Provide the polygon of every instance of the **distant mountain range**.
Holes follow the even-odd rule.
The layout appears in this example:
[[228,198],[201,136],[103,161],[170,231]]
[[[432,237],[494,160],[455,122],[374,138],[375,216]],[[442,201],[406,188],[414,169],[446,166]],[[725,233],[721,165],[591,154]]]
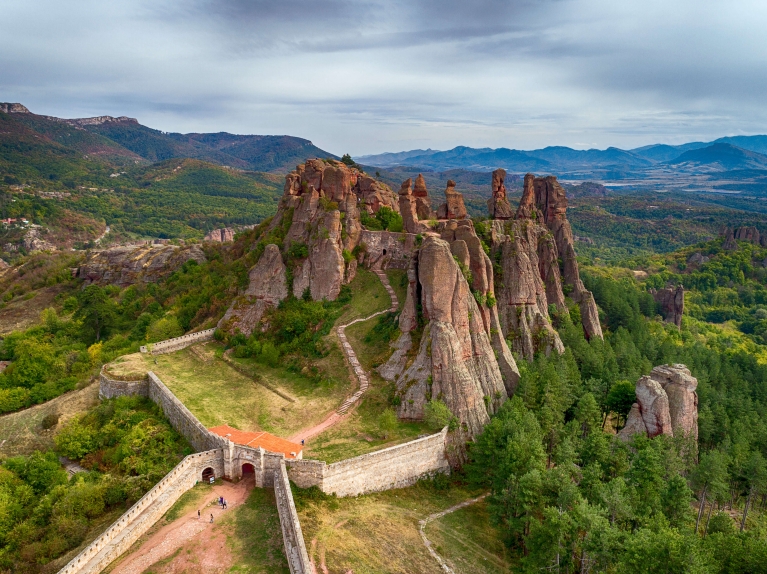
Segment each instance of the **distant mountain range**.
[[118,165],[129,163],[151,163],[176,158],[191,158],[250,171],[271,172],[287,172],[309,157],[337,157],[313,145],[311,141],[293,136],[237,135],[224,132],[183,134],[162,132],[142,125],[135,119],[127,117],[100,116],[91,118],[66,119],[34,114],[21,104],[0,103],[0,114],[7,114],[12,123],[21,124],[26,130],[19,127],[0,133],[0,146],[9,136],[17,142],[19,137],[36,139],[38,144],[57,144],[95,160],[101,159]]
[[687,174],[721,172],[736,170],[767,170],[767,135],[722,137],[712,142],[693,142],[677,146],[658,144],[627,150],[616,148],[581,150],[558,146],[528,151],[503,148],[473,148],[461,146],[445,151],[427,149],[356,157],[355,160],[365,165],[383,168],[402,166],[433,171],[457,169],[485,172],[501,167],[512,173],[551,173],[574,179],[600,178],[605,179],[621,179],[643,177],[658,171],[673,172],[681,171]]

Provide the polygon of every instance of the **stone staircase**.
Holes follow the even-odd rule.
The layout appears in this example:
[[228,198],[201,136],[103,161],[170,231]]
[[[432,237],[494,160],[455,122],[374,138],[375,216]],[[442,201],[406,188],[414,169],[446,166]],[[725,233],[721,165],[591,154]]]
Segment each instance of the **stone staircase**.
[[355,375],[359,383],[359,388],[352,396],[348,397],[336,411],[340,415],[344,414],[359,400],[369,387],[369,377],[362,367],[354,351],[345,334],[345,328],[359,322],[365,321],[388,312],[397,312],[399,304],[396,294],[389,283],[388,278],[383,270],[377,269],[372,269],[384,286],[390,298],[391,302],[390,308],[386,310],[377,312],[365,317],[356,319],[346,324],[337,327],[337,334],[341,343],[344,354],[351,365]]

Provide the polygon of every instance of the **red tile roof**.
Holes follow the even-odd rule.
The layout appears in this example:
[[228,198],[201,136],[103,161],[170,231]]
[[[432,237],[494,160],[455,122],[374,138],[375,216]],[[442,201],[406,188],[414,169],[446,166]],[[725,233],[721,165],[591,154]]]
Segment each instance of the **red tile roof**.
[[220,426],[209,428],[208,430],[220,436],[225,437],[237,444],[255,448],[260,447],[269,452],[284,454],[287,459],[297,459],[303,448],[300,444],[289,441],[263,431],[257,432],[253,432],[241,431],[227,425],[220,425]]

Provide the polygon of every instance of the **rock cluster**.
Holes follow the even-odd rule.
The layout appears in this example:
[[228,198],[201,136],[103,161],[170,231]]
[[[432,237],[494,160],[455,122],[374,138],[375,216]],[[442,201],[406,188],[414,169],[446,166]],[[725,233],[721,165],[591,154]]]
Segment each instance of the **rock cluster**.
[[274,244],[268,244],[257,264],[252,267],[249,273],[249,285],[245,292],[235,300],[219,323],[217,327],[233,333],[238,331],[248,336],[258,327],[267,309],[275,307],[288,296],[286,277],[286,270],[279,247]]
[[428,220],[437,216],[435,214],[432,210],[431,204],[425,181],[421,173],[416,178],[413,191],[416,203],[416,212],[419,220]]
[[[567,201],[565,191],[553,176],[538,178],[528,173],[524,179],[523,194],[514,220],[506,222],[495,217],[492,222],[492,251],[500,269],[496,282],[500,323],[504,333],[512,342],[514,350],[531,360],[537,350],[563,352],[564,348],[558,335],[550,324],[549,306],[562,311],[567,310],[563,286],[569,286],[569,295],[580,308],[582,324],[587,338],[603,337],[595,301],[580,279],[572,231],[566,217]],[[494,173],[494,181],[501,178],[501,174]]]
[[684,289],[681,284],[675,288],[670,286],[659,290],[651,289],[650,291],[655,301],[659,304],[661,312],[665,320],[674,324],[680,328],[684,309]]
[[84,280],[86,285],[93,283],[104,284],[112,284],[124,287],[134,284],[155,282],[179,269],[186,261],[193,260],[203,264],[206,260],[203,250],[197,245],[182,247],[171,245],[163,245],[143,244],[141,245],[121,246],[103,250],[90,252],[86,260],[79,269],[78,276]]
[[720,230],[720,236],[724,237],[723,249],[728,250],[733,250],[737,249],[737,244],[736,240],[745,241],[767,248],[767,234],[761,234],[756,227],[750,226],[742,226],[737,228],[723,227]]
[[216,229],[209,232],[204,236],[204,241],[219,242],[219,243],[230,242],[234,240],[234,230],[229,228],[222,228],[220,229]]
[[628,442],[634,434],[645,434],[651,438],[662,435],[694,438],[697,442],[698,434],[698,414],[697,379],[692,376],[688,368],[681,364],[655,366],[649,376],[644,376],[639,379],[636,386],[637,402],[633,404],[625,426],[617,435]]

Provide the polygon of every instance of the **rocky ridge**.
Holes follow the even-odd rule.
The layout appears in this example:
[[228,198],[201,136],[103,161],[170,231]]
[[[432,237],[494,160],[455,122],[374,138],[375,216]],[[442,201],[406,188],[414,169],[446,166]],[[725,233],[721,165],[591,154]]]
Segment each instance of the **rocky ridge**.
[[85,285],[95,284],[112,284],[124,287],[140,282],[147,283],[154,282],[173,273],[187,261],[193,260],[203,264],[206,260],[204,253],[198,245],[183,247],[167,244],[143,244],[124,246],[90,252],[76,274],[84,280]]
[[[268,245],[250,273],[249,287],[232,305],[218,327],[247,334],[262,325],[264,311],[288,296],[335,300],[342,286],[353,279],[359,265],[379,271],[393,265],[407,269],[408,285],[398,320],[400,332],[389,361],[377,368],[382,377],[395,382],[398,417],[411,420],[423,420],[428,401],[442,400],[454,416],[454,464],[460,464],[466,452],[462,446],[481,432],[489,418],[516,389],[520,374],[507,340],[520,355],[531,360],[536,351],[564,352],[561,341],[551,325],[548,309],[567,310],[564,286],[580,310],[587,337],[602,336],[594,299],[580,281],[570,226],[566,219],[567,198],[555,178],[526,177],[526,192],[515,215],[506,197],[503,169],[493,172],[490,233],[478,233],[452,180],[447,182],[444,201],[435,212],[423,176],[403,182],[398,193],[355,168],[334,160],[311,159],[288,174],[277,214],[265,232],[276,244]],[[403,216],[403,233],[364,230],[362,211],[372,216],[385,207]],[[481,237],[492,239],[489,247]]]

